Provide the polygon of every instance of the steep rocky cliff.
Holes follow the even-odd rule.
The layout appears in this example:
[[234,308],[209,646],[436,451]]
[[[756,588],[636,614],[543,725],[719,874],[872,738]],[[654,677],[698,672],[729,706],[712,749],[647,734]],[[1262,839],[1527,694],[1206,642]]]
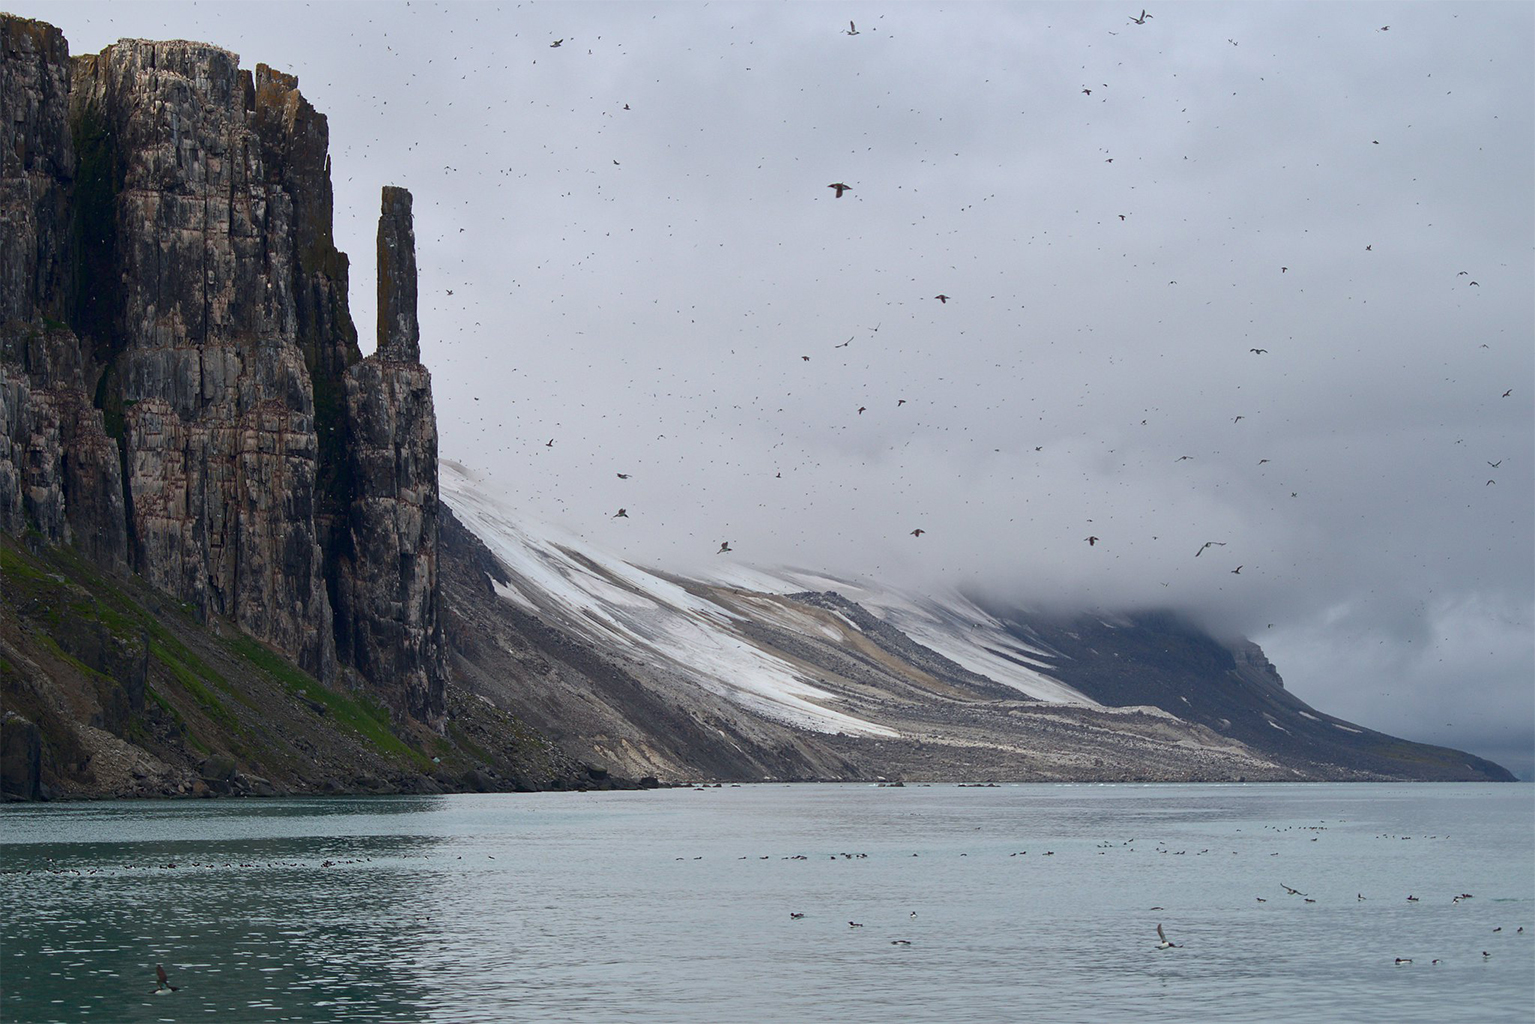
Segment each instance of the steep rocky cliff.
[[437,451],[429,375],[419,361],[414,246],[409,192],[385,188],[380,228],[379,351],[363,359],[347,306],[348,260],[333,246],[327,122],[299,93],[297,79],[259,64],[252,74],[227,50],[199,43],[124,40],[96,55],[72,58],[57,28],[0,15],[0,340],[0,530],[76,547],[104,570],[130,570],[190,607],[196,620],[228,619],[329,685],[369,688],[403,726],[442,733],[446,711],[444,651],[437,616]]

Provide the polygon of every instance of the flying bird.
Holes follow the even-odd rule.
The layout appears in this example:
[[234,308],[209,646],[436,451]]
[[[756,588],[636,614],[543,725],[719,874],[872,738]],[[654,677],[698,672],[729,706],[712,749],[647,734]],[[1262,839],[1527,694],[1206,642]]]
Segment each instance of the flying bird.
[[550,44],[550,48],[557,48],[561,46],[564,41],[563,38],[554,41]]
[[1084,95],[1091,95],[1091,89],[1085,88],[1081,90]]
[[906,403],[906,399],[897,399],[897,406],[899,407]]
[[553,447],[553,440],[552,438],[546,442],[545,447]]
[[917,528],[910,532],[913,537],[920,537],[923,533],[928,532],[920,528]]
[[1143,8],[1140,18],[1133,16],[1129,19],[1134,23],[1140,25],[1144,25],[1146,20],[1150,19],[1153,16],[1149,15]]
[[835,197],[840,199],[845,191],[851,191],[851,187],[842,182],[829,184],[827,187],[835,190]]
[[1247,417],[1241,415],[1236,415],[1233,420],[1234,424]]
[[1206,549],[1212,546],[1226,546],[1226,542],[1222,542],[1208,541],[1198,550],[1195,557],[1199,557],[1203,552]]
[[860,416],[865,410],[866,412],[866,407],[860,406],[857,411]]
[[1254,354],[1259,355],[1266,354],[1269,350],[1262,348],[1250,348],[1250,352]]
[[802,355],[801,357],[803,361],[809,361],[810,359],[811,358],[807,355]]
[[1159,939],[1156,948],[1160,949],[1179,948],[1179,944],[1175,944],[1167,939],[1161,924],[1159,923],[1156,928]]
[[722,543],[717,553],[726,553],[733,550],[730,546],[728,541]]
[[1233,574],[1240,574],[1243,565],[1239,565],[1239,566],[1230,572]]
[[1281,883],[1286,892],[1291,895],[1299,895],[1305,898],[1307,894],[1298,892],[1299,891],[1288,886],[1283,883]]
[[627,512],[627,508],[621,508],[612,516],[615,518],[628,518]]
[[1505,398],[1510,397],[1512,393],[1512,389],[1505,391],[1501,397]]
[[617,473],[616,476],[620,479],[629,479],[631,474],[622,473]]
[[1193,459],[1193,456],[1183,455],[1176,459],[1176,462],[1180,461],[1191,460]]
[[155,994],[163,994],[167,991],[173,992],[178,990],[179,986],[169,984],[167,973],[162,964],[156,963],[156,972],[157,984]]
[[1090,547],[1094,546],[1099,539],[1101,539],[1096,536],[1091,535],[1084,539],[1090,546]]
[[850,21],[849,28],[844,34],[851,36],[859,35],[859,33],[855,26],[853,21]]
[[833,346],[836,348],[847,347],[851,342],[855,338],[851,337],[843,343]]
[[1281,267],[1282,274],[1288,271],[1288,267],[1284,266]]
[[946,295],[941,293],[933,297],[939,300],[942,304],[946,304],[950,297]]
[[1502,459],[1497,462],[1490,462],[1486,463],[1493,468],[1498,468],[1501,464],[1503,460]]

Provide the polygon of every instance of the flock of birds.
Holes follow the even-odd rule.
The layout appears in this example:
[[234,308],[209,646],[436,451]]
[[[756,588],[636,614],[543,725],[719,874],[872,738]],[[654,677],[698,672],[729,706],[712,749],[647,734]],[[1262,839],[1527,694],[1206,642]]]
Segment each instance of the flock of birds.
[[[608,517],[610,521],[624,520],[649,526],[657,521],[658,513],[653,510],[653,503],[641,503],[627,496],[620,505],[609,505]],[[1122,551],[1127,543],[1145,542],[1145,538],[1130,539],[1119,533],[1105,531],[1105,523],[1099,522],[1082,540],[1091,548],[1119,547]],[[836,179],[825,186],[837,200],[858,195],[855,184],[846,179]],[[481,429],[488,440],[496,437],[497,431],[493,423],[506,432],[512,425],[493,414],[489,418],[482,416],[483,425]],[[1240,576],[1252,569],[1275,572],[1262,565],[1250,566],[1251,558],[1240,562],[1235,559],[1224,569],[1229,575]],[[1154,18],[1154,14],[1142,8],[1140,12],[1127,15],[1128,24],[1144,28],[1149,27]],[[908,521],[904,528],[908,536],[915,539],[924,537],[933,527],[929,524],[915,525]],[[1264,345],[1248,345],[1245,350],[1255,357],[1285,358],[1272,356],[1272,343]],[[701,503],[708,503],[707,495],[713,486],[707,481],[707,473],[701,468],[698,489]],[[955,301],[955,296],[946,291],[938,291],[930,297],[945,307]],[[1257,460],[1257,467],[1270,467],[1260,472],[1268,472],[1285,463],[1283,459],[1277,463],[1267,455]],[[735,551],[734,540],[716,541],[715,554],[725,554]],[[854,22],[850,21],[843,34],[852,38],[864,34]],[[1196,554],[1204,554],[1214,546],[1227,546],[1229,540],[1206,542]],[[1197,455],[1182,454],[1173,460],[1176,464],[1188,464],[1196,461]],[[1302,490],[1288,487],[1279,493],[1293,499],[1302,498]],[[1236,427],[1249,419],[1247,414],[1239,413],[1230,417],[1230,423]],[[855,417],[863,417],[869,406],[866,402],[852,406]],[[1279,266],[1279,273],[1295,278],[1294,268],[1289,262]],[[833,349],[846,349],[856,339],[850,336],[847,340],[833,345]],[[783,479],[784,467],[771,467],[773,479]],[[1373,241],[1362,246],[1362,251],[1375,254],[1377,247]],[[558,47],[569,41],[567,36],[551,41],[550,47]],[[1121,224],[1136,211],[1114,214]],[[803,352],[798,355],[799,362],[811,363],[813,356]],[[555,499],[562,509],[568,507],[570,496]],[[1086,96],[1094,96],[1095,89],[1084,86],[1080,91]],[[657,437],[658,443],[669,442],[670,435],[664,432]],[[506,451],[515,444],[503,435],[503,440],[508,442],[499,450]],[[907,405],[908,399],[903,397],[895,400],[897,408]],[[629,480],[632,472],[617,473],[618,480]],[[544,448],[554,448],[555,438],[544,441]],[[1496,468],[1501,460],[1488,460],[1490,467]],[[1031,446],[1036,453],[1042,452],[1045,446]],[[667,513],[666,518],[677,519],[676,513]],[[1003,448],[999,445],[992,450],[1001,454]],[[1170,279],[1168,285],[1177,285],[1177,279]],[[1238,41],[1229,39],[1228,43],[1235,47]],[[622,110],[630,110],[630,104],[624,103]],[[1097,89],[1101,93],[1108,89],[1107,85]],[[1140,422],[1144,427],[1149,420],[1143,418]],[[1105,157],[1106,162],[1113,162],[1114,157]],[[613,165],[619,165],[619,160],[612,160]],[[1159,537],[1153,536],[1152,541],[1158,541]],[[1506,390],[1506,397],[1513,393]],[[1495,482],[1490,478],[1487,485]],[[626,538],[635,536],[627,533]],[[1379,144],[1379,139],[1371,141]],[[870,330],[878,331],[878,326]]]

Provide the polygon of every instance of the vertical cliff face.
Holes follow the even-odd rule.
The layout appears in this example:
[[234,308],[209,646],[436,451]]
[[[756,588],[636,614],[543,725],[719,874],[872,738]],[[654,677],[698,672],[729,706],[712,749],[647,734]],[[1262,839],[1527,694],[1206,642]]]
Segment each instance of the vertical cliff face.
[[101,564],[117,567],[126,561],[125,515],[118,454],[90,397],[95,365],[65,321],[77,290],[72,197],[77,165],[68,116],[71,67],[67,43],[57,29],[39,22],[0,17],[0,171],[0,373],[0,528],[14,535],[30,525],[54,543],[74,542]]
[[348,261],[333,245],[327,122],[299,94],[296,79],[264,66],[242,72],[235,54],[203,43],[124,40],[96,55],[70,59],[65,39],[53,27],[0,14],[0,214],[6,226],[0,234],[0,528],[15,535],[32,528],[54,543],[73,543],[102,565],[127,566],[205,615],[226,615],[327,682],[354,671],[400,713],[441,725],[444,671],[436,588],[436,431],[428,375],[419,358],[409,192],[388,188],[381,222],[380,307],[392,320],[375,356],[362,360],[347,303]]
[[[202,44],[127,40],[76,63],[70,112],[99,168],[80,188],[103,199],[85,238],[92,263],[116,269],[109,281],[91,274],[97,315],[85,317],[90,343],[103,362],[100,400],[110,416],[121,416],[132,566],[155,585],[193,602],[200,612],[231,616],[249,633],[273,643],[323,679],[333,678],[336,666],[314,510],[318,448],[309,372],[298,344],[293,196],[284,187],[284,171],[263,161],[285,140],[264,146],[257,126],[279,133],[293,121],[254,117],[257,90],[232,53]],[[283,99],[270,88],[261,94],[269,103]]]
[[445,649],[438,615],[438,480],[437,439],[430,376],[419,360],[415,255],[410,193],[400,188],[384,188],[378,235],[378,339],[376,352],[347,371],[346,410],[352,434],[347,448],[353,490],[350,520],[350,550],[341,562],[338,636],[346,654],[366,677],[389,681],[406,713],[437,726],[444,716]]

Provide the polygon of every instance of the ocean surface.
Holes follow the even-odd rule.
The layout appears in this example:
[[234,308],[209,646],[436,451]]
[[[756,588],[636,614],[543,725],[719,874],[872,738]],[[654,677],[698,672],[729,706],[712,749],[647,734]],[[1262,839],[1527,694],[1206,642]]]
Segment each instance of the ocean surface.
[[[14,805],[0,809],[0,1021],[708,1022],[1374,1022],[1533,1021],[1536,927],[1531,785],[1303,785],[754,786],[611,793]],[[153,996],[157,961],[180,991]],[[1158,923],[1178,948],[1156,949]]]

